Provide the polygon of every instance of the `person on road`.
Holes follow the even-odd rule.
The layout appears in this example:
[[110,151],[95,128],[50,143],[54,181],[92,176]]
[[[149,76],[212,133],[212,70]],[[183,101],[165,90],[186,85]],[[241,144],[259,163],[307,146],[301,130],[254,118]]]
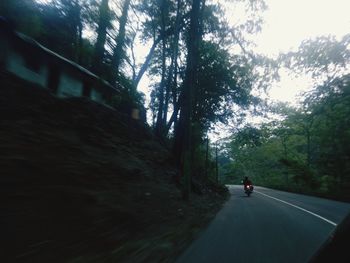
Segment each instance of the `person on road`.
[[252,181],[246,176],[243,181],[244,189],[246,189],[248,185],[252,185]]

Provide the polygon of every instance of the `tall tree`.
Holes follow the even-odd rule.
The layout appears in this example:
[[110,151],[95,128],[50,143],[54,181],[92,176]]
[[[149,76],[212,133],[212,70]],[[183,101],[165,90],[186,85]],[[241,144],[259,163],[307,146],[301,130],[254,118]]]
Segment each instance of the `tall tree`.
[[40,14],[38,6],[39,5],[36,1],[32,0],[9,0],[11,1],[5,0],[7,1],[0,1],[0,16],[4,17],[12,23],[15,29],[28,35],[35,38],[41,35],[43,31],[43,25],[40,18]]
[[71,52],[68,56],[77,62],[80,62],[80,55],[79,53],[81,48],[82,42],[83,21],[82,16],[82,3],[78,0],[60,0],[57,4],[61,11],[64,17],[64,20],[69,21],[67,24],[67,34],[70,39],[69,41],[71,46]]
[[110,23],[110,17],[109,0],[102,0],[100,4],[99,11],[99,16],[97,32],[97,39],[95,45],[95,50],[94,54],[93,63],[91,67],[93,71],[97,74],[101,74],[105,51],[105,47],[107,35],[107,28],[109,27]]
[[130,4],[130,0],[125,0],[123,4],[121,18],[120,16],[119,23],[119,27],[118,34],[115,41],[116,43],[115,47],[113,51],[113,55],[112,59],[111,66],[113,73],[112,81],[116,81],[117,80],[120,69],[120,65],[122,60],[125,56],[124,45],[125,47],[125,35],[126,27],[128,16],[128,12]]
[[166,48],[167,42],[167,37],[165,36],[166,28],[166,17],[168,17],[167,5],[167,1],[162,1],[161,4],[160,8],[161,10],[160,33],[163,37],[162,38],[161,61],[161,80],[159,85],[158,98],[158,109],[156,125],[155,130],[157,135],[162,136],[164,127],[163,124],[164,124],[163,120],[165,108],[164,105],[165,104],[164,99],[164,91],[166,82],[166,66],[167,46]]
[[184,98],[183,98],[180,116],[180,124],[178,128],[176,136],[180,136],[181,149],[179,151],[181,163],[181,169],[184,180],[184,185],[183,198],[188,201],[191,189],[191,158],[192,144],[191,140],[192,134],[193,95],[197,86],[197,70],[199,54],[199,46],[202,39],[200,24],[200,11],[202,0],[193,0],[192,3],[190,22],[188,45],[188,52],[186,62],[187,65],[183,87]]

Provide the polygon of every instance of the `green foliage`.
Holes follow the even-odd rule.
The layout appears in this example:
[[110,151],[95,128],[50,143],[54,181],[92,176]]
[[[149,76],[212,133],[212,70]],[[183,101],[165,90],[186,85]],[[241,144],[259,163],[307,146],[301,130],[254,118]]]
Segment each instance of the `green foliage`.
[[210,42],[202,41],[200,49],[200,56],[198,69],[199,73],[198,82],[195,97],[193,121],[201,124],[201,126],[204,133],[212,123],[219,121],[225,124],[233,113],[233,105],[236,104],[244,107],[250,103],[250,93],[253,81],[252,67],[246,63],[243,57],[236,56],[232,57],[229,53],[218,45]]
[[[327,84],[328,92],[318,103],[313,105],[313,112],[315,116],[315,124],[317,127],[317,136],[315,139],[319,146],[317,153],[317,164],[325,175],[332,175],[340,182],[349,180],[348,175],[350,171],[350,151],[348,146],[350,142],[350,75],[346,75]],[[319,92],[325,89],[327,87],[322,86],[315,92]]]
[[119,80],[118,82],[120,86],[119,87],[120,94],[112,98],[111,105],[118,110],[129,115],[130,115],[133,109],[138,109],[140,112],[140,117],[142,121],[146,122],[146,111],[144,107],[144,104],[145,98],[143,93],[136,91],[131,81],[127,78],[122,75],[119,76]]
[[255,182],[259,184],[297,191],[320,194],[341,198],[350,199],[350,153],[349,149],[350,141],[350,76],[348,72],[350,64],[349,35],[345,35],[342,39],[338,40],[331,36],[318,38],[304,41],[296,52],[290,52],[279,57],[282,62],[297,73],[310,73],[313,77],[317,87],[305,95],[302,107],[298,109],[292,108],[281,104],[273,107],[273,112],[283,117],[280,121],[276,121],[253,128],[248,126],[233,135],[229,145],[232,162],[224,168],[228,171],[229,180],[235,181],[244,175],[252,177]]
[[[316,88],[306,99],[308,107],[303,110],[290,109],[283,121],[271,123],[258,128],[248,126],[232,136],[230,144],[232,162],[228,168],[232,181],[245,175],[252,177],[256,183],[264,185],[299,191],[327,194],[344,198],[349,198],[350,188],[350,151],[348,145],[350,145],[350,75],[345,75]],[[287,113],[285,107],[283,112]]]
[[350,53],[350,34],[346,34],[339,42],[334,36],[321,36],[316,38],[303,41],[297,51],[281,55],[280,59],[284,62],[286,66],[287,66],[295,71],[302,72],[311,73],[314,78],[319,78],[322,80],[329,78],[333,79],[340,76],[344,73],[344,69],[349,69]]
[[12,0],[8,1],[1,1],[0,6],[0,15],[8,19],[12,23],[14,27],[28,35],[32,37],[38,37],[42,32],[43,28],[43,24],[40,18],[40,13],[38,9],[38,4],[33,0]]

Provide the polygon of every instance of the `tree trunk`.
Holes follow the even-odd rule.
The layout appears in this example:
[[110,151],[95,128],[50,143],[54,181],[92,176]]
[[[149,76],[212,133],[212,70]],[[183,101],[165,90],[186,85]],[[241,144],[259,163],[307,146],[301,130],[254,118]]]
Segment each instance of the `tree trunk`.
[[181,144],[180,154],[181,166],[181,172],[184,179],[183,198],[188,201],[189,199],[191,188],[191,158],[192,144],[191,140],[192,132],[192,121],[193,93],[195,88],[197,76],[198,55],[199,45],[201,38],[199,26],[200,25],[199,20],[200,6],[201,0],[193,0],[192,4],[188,46],[187,64],[183,90],[184,95],[183,104],[181,108],[178,132]]
[[[180,106],[182,102],[182,97],[180,93],[180,96],[178,100],[174,102],[174,107],[173,112],[167,125],[166,126],[165,130],[165,134],[168,134],[169,131],[173,123],[174,123],[174,127],[175,133],[177,129],[176,126],[178,113],[180,109]],[[176,95],[175,98],[172,100],[176,100]]]
[[156,127],[156,134],[161,137],[163,136],[164,130],[163,113],[165,109],[164,108],[164,89],[165,85],[166,63],[166,44],[165,29],[166,25],[165,25],[166,7],[166,1],[162,1],[161,10],[161,30],[160,34],[163,36],[162,41],[162,73],[158,96],[158,104],[159,104],[157,116]]
[[104,46],[105,46],[107,32],[107,28],[109,24],[109,9],[108,4],[109,0],[102,0],[101,4],[99,8],[99,20],[97,32],[97,40],[95,44],[95,48],[93,60],[93,64],[92,64],[91,68],[93,72],[99,75],[102,73],[102,68],[105,50]]
[[306,130],[307,146],[307,167],[310,168],[311,158],[311,153],[310,140],[311,142],[310,136],[311,138],[310,134],[310,130],[308,129]]
[[[287,138],[286,137],[282,137],[282,142],[284,157],[287,161],[288,155],[287,145],[286,142]],[[284,173],[287,187],[289,187],[289,177],[288,170],[284,170],[286,171]]]
[[216,183],[219,183],[219,179],[218,168],[218,146],[216,142]]
[[[165,137],[167,135],[169,130],[167,127],[167,117],[169,105],[170,95],[171,90],[174,93],[173,98],[174,96],[173,104],[175,109],[176,97],[177,69],[177,62],[179,45],[180,23],[180,18],[181,0],[177,0],[177,7],[175,25],[175,30],[173,43],[173,47],[171,60],[166,87],[165,101],[163,117],[163,126],[166,127],[164,133]],[[177,111],[176,114],[177,116]]]
[[158,45],[162,38],[160,37],[158,37],[158,38],[154,40],[152,47],[151,47],[147,56],[144,63],[143,64],[140,69],[134,81],[133,82],[135,89],[137,89],[137,87],[142,77],[146,71],[153,56],[156,46]]
[[206,151],[205,166],[205,177],[207,180],[208,176],[208,161],[209,145],[209,139],[207,135],[206,142]]
[[163,38],[162,59],[162,72],[161,81],[159,86],[158,99],[158,108],[156,124],[156,133],[157,135],[162,137],[164,134],[163,116],[164,108],[164,88],[165,84],[166,64],[165,63],[166,59],[166,50],[165,41]]
[[125,0],[123,6],[122,10],[122,14],[119,21],[119,29],[118,34],[115,40],[116,41],[116,45],[114,49],[111,64],[112,73],[112,77],[111,81],[114,82],[117,80],[119,72],[120,65],[122,60],[124,57],[125,34],[126,29],[125,31],[128,15],[128,11],[130,4],[130,0]]
[[70,0],[72,1],[62,1],[62,3],[65,7],[66,10],[65,15],[67,21],[69,21],[69,24],[67,24],[68,30],[67,34],[69,38],[69,51],[68,55],[69,59],[74,60],[72,61],[78,62],[79,44],[79,38],[81,22],[81,6],[79,2],[75,0]]
[[313,124],[314,119],[313,118],[310,114],[308,117],[308,121],[304,128],[305,129],[307,144],[307,167],[310,168],[311,164],[311,131]]
[[83,41],[82,37],[83,25],[81,20],[80,19],[78,26],[78,32],[77,45],[76,56],[76,60],[80,65],[82,62],[82,51]]
[[[134,82],[136,78],[136,61],[135,52],[134,48],[135,50],[134,44],[135,46],[136,33],[135,31],[135,33],[132,37],[132,40],[130,45],[131,51],[132,60],[132,64],[130,64],[130,65],[132,69],[132,82]],[[136,90],[133,91],[136,92]],[[135,90],[135,87],[134,88]]]

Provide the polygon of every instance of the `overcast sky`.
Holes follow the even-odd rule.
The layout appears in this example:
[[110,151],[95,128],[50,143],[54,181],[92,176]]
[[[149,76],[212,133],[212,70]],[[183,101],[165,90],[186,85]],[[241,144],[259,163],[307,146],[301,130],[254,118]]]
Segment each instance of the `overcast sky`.
[[281,51],[287,51],[293,47],[297,47],[302,40],[315,36],[332,34],[340,37],[350,32],[350,0],[266,0],[269,7],[264,16],[266,22],[261,33],[257,37],[258,51],[268,54],[276,54]]
[[[322,35],[334,35],[340,38],[350,32],[350,0],[266,0],[268,8],[264,15],[265,23],[260,34],[255,37],[255,41],[257,45],[255,51],[270,56],[276,55],[280,52],[284,52],[297,48],[304,39],[313,38]],[[281,73],[281,82],[272,88],[270,92],[270,97],[274,99],[291,102],[295,102],[295,97],[300,91],[310,88],[311,80],[303,76],[296,78],[289,77],[287,73],[283,71]],[[230,9],[228,5],[228,14],[230,17]]]

